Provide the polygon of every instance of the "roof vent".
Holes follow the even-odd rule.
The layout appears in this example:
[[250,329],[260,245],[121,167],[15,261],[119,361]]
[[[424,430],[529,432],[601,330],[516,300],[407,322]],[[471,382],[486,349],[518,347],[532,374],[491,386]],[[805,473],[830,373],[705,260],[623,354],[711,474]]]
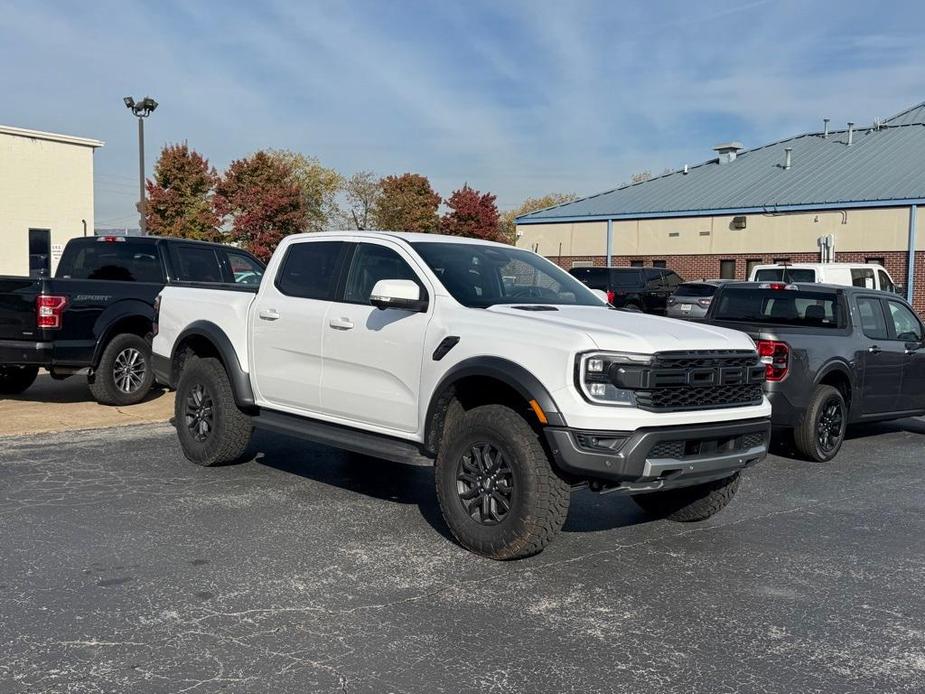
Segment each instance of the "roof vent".
[[689,165],[687,164],[686,163],[683,167],[683,173],[684,175],[688,174],[689,170]]
[[847,145],[850,146],[853,144],[854,126],[854,122],[848,121],[847,124],[848,128],[847,133]]
[[784,170],[788,170],[791,168],[792,160],[792,147],[785,147],[785,159],[783,167]]
[[736,141],[719,144],[713,147],[713,150],[718,153],[718,163],[722,165],[730,163],[736,159],[738,151],[743,149],[745,145]]
[[829,134],[829,125],[830,119],[828,118],[823,118],[824,124],[823,139],[827,139]]

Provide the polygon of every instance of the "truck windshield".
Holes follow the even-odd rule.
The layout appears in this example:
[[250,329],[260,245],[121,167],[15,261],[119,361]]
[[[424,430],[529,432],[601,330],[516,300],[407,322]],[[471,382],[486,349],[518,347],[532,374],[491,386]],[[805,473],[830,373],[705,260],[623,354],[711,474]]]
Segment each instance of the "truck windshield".
[[711,318],[720,321],[744,322],[758,324],[798,325],[808,327],[839,328],[845,326],[845,316],[837,294],[824,292],[781,289],[737,288],[730,287],[720,292],[718,301],[714,299]]
[[580,282],[563,270],[532,252],[520,249],[467,243],[419,242],[412,245],[451,295],[466,307],[483,308],[497,304],[538,304],[602,306],[602,301]]
[[762,282],[782,281],[787,282],[793,282],[812,283],[816,281],[816,277],[815,270],[811,269],[801,268],[780,267],[778,268],[769,268],[757,270],[753,281]]

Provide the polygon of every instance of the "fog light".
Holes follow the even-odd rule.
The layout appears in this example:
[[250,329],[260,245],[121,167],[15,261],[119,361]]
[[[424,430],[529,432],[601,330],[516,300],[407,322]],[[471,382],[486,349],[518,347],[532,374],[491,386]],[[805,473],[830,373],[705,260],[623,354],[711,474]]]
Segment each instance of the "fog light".
[[607,392],[607,384],[601,383],[593,383],[589,385],[589,391],[591,396],[601,398],[605,397]]
[[604,360],[597,358],[592,358],[587,361],[587,371],[590,372],[601,373],[604,369]]

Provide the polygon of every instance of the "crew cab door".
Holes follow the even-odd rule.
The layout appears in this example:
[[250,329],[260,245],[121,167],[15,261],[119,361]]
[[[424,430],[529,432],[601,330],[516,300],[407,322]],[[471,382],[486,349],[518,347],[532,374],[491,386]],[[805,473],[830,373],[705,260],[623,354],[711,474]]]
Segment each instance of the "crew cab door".
[[252,363],[251,373],[259,403],[312,413],[321,409],[320,395],[325,318],[335,293],[344,255],[349,246],[345,241],[307,241],[294,242],[287,248],[273,279],[262,282],[249,314]]
[[387,279],[407,279],[415,281],[421,289],[422,297],[433,297],[433,291],[423,274],[418,272],[414,258],[396,243],[369,240],[353,245],[347,262],[342,294],[330,305],[323,328],[324,365],[321,391],[322,413],[336,418],[414,433],[418,428],[418,406],[425,330],[433,312],[432,300],[424,312],[395,309],[380,309],[370,305],[370,294],[377,281]]
[[859,319],[863,335],[857,355],[857,361],[862,373],[860,407],[862,415],[872,415],[891,412],[904,408],[900,405],[904,365],[906,360],[905,349],[903,344],[892,338],[881,298],[877,296],[858,296],[856,300]]
[[888,327],[891,339],[902,346],[904,351],[902,388],[898,409],[903,411],[916,410],[925,410],[925,349],[923,349],[923,326],[913,311],[904,303],[894,300],[886,300]]

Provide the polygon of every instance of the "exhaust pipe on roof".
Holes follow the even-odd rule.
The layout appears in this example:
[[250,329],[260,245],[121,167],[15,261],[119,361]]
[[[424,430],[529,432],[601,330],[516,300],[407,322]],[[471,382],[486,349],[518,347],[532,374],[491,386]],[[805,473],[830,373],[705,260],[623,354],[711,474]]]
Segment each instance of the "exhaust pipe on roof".
[[683,173],[684,175],[688,174],[689,170],[689,165],[687,164],[685,164],[683,168]]
[[785,161],[783,166],[784,170],[788,170],[791,168],[792,158],[792,147],[785,147]]
[[854,122],[848,121],[847,124],[848,128],[847,135],[847,145],[850,146],[853,144],[853,132]]
[[823,118],[824,124],[823,139],[827,139],[829,134],[829,125],[830,119],[828,118]]

